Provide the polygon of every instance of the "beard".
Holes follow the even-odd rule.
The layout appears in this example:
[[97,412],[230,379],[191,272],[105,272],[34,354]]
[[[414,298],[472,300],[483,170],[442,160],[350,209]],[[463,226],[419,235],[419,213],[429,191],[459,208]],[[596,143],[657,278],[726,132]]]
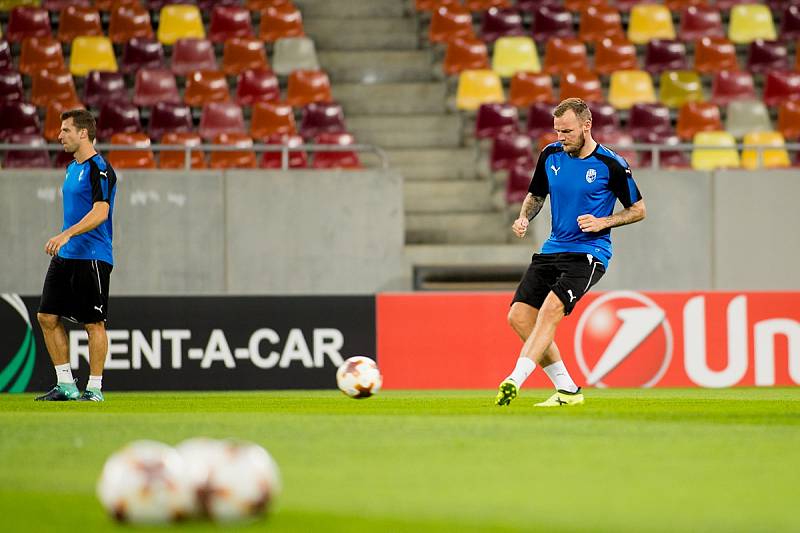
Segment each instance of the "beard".
[[564,150],[567,154],[572,155],[578,154],[585,145],[585,136],[582,131],[576,143],[572,145],[568,148],[564,148]]

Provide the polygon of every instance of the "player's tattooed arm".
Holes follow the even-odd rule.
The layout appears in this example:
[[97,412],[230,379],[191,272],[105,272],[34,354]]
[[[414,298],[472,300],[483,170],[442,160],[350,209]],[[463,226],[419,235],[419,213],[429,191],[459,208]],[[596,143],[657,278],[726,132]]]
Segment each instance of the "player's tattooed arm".
[[607,217],[597,218],[590,214],[582,215],[577,218],[578,225],[583,232],[595,232],[603,230],[607,228],[612,228],[634,223],[644,219],[646,215],[646,208],[643,200],[639,200],[630,206]]
[[520,213],[520,218],[525,218],[529,221],[531,221],[538,215],[544,203],[545,198],[528,193],[522,205]]

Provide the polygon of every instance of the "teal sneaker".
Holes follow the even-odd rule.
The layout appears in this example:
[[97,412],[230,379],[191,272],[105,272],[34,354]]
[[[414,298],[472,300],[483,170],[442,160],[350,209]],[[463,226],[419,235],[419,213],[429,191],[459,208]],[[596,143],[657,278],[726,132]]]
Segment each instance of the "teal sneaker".
[[41,396],[35,398],[35,401],[65,401],[78,400],[80,393],[75,383],[68,384],[62,383],[57,383],[57,385],[47,393]]
[[103,402],[104,398],[101,390],[97,389],[91,389],[87,388],[82,395],[77,399],[80,401],[86,401]]
[[509,405],[511,401],[517,397],[518,392],[518,388],[516,384],[513,380],[507,379],[500,384],[497,396],[495,402],[497,406]]

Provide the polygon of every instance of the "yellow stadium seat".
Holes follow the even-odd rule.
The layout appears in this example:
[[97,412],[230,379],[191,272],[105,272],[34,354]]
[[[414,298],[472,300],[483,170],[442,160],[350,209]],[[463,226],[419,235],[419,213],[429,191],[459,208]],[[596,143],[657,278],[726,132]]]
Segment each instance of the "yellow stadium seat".
[[456,102],[457,108],[461,110],[476,110],[482,103],[495,103],[504,102],[504,96],[501,79],[493,70],[465,70],[460,73],[458,83]]
[[713,170],[719,168],[738,168],[740,164],[739,154],[736,148],[736,140],[730,133],[723,131],[696,132],[692,142],[696,146],[702,146],[721,147],[721,149],[707,148],[694,148],[692,152],[691,161],[692,168],[696,170]]
[[629,109],[633,104],[640,103],[655,103],[656,99],[655,92],[651,77],[646,71],[638,70],[620,70],[612,73],[610,78],[609,95],[608,100],[616,109]]
[[704,101],[702,82],[698,73],[693,71],[666,71],[661,74],[660,79],[659,98],[660,102],[669,107],[677,109],[687,102]]
[[13,8],[23,6],[39,7],[41,4],[41,0],[0,0],[0,11],[11,11]]
[[[778,168],[790,166],[790,159],[786,149],[783,135],[779,132],[775,131],[761,131],[748,133],[744,137],[744,142],[745,148],[742,152],[742,166],[747,169],[766,168]],[[772,150],[763,150],[760,160],[758,150],[754,149],[747,149],[747,145],[763,145],[774,146],[778,149]]]
[[193,5],[173,4],[171,5],[166,5],[161,9],[157,34],[158,39],[162,44],[171,45],[180,38],[204,38],[206,36],[200,12],[197,6]]
[[72,40],[70,62],[70,71],[73,76],[86,76],[91,70],[116,72],[118,68],[114,52],[112,43],[109,38],[100,36],[79,36]]
[[666,6],[658,4],[637,4],[631,10],[628,31],[628,39],[635,44],[645,44],[654,39],[676,39],[676,34],[672,20],[672,16],[669,10]]
[[731,11],[728,29],[728,36],[729,40],[736,44],[747,44],[757,39],[772,40],[776,40],[776,30],[770,9],[767,5],[753,4],[740,4],[733,7]]
[[492,60],[492,68],[500,77],[509,78],[518,72],[541,72],[541,67],[535,42],[529,37],[519,36],[513,37],[502,37],[496,40],[494,44],[494,50]]

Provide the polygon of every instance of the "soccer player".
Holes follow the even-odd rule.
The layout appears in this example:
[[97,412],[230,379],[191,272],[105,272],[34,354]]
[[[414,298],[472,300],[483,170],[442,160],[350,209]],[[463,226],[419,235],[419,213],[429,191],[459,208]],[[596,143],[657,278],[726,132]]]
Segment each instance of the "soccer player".
[[[68,165],[62,189],[63,197],[63,231],[48,240],[44,249],[52,258],[45,278],[38,316],[47,348],[56,371],[57,385],[49,392],[36,398],[37,401],[64,401],[68,400],[103,401],[102,386],[102,374],[108,347],[105,325],[108,309],[109,281],[113,263],[112,244],[112,218],[116,188],[116,177],[113,169],[94,148],[96,125],[92,114],[88,110],[77,109],[64,112],[61,116],[62,123],[59,138],[66,152],[73,154],[75,159]],[[87,332],[90,361],[90,377],[85,391],[80,395],[71,371],[66,331],[61,321],[62,317],[84,325]]]
[[[541,153],[519,216],[512,225],[513,232],[520,238],[524,237],[531,221],[540,211],[549,193],[552,215],[552,232],[539,253],[533,255],[532,261],[517,289],[508,316],[508,322],[524,343],[514,370],[500,385],[496,405],[507,405],[516,397],[521,386],[539,364],[557,389],[550,398],[535,405],[542,407],[581,405],[585,398],[566,369],[554,340],[556,329],[561,320],[572,311],[579,300],[604,274],[612,254],[610,229],[642,220],[645,216],[645,205],[626,161],[611,150],[596,142],[591,136],[592,118],[586,103],[576,97],[561,102],[553,112],[557,141],[547,146]],[[616,199],[621,202],[623,209],[613,214]]]

